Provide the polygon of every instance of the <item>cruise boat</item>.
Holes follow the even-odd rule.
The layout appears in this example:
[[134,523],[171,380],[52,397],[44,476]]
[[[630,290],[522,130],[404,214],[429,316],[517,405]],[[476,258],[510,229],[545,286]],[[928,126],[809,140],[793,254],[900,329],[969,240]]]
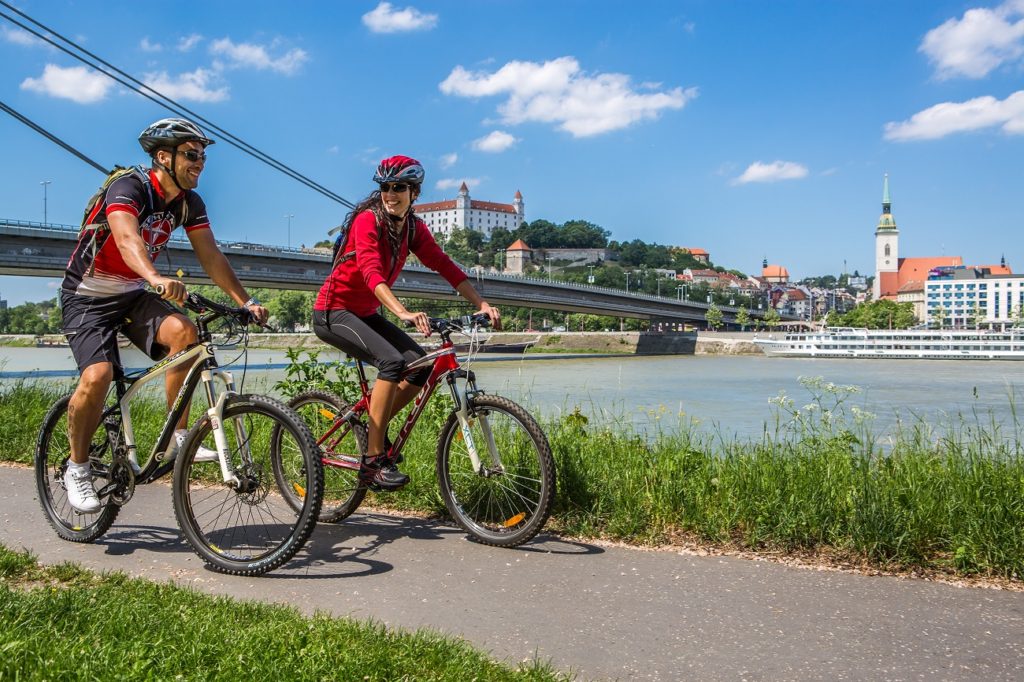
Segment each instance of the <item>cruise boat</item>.
[[1024,360],[1024,329],[1014,328],[1003,330],[953,330],[933,329],[877,330],[858,328],[827,328],[820,331],[787,333],[780,335],[756,336],[753,341],[768,356],[847,358],[1011,360]]

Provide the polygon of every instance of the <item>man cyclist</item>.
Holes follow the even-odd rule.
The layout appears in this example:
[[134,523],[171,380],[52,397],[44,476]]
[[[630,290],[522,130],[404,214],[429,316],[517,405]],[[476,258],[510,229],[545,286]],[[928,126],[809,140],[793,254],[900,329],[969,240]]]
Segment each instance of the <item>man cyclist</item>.
[[[139,143],[152,160],[150,169],[139,168],[111,182],[83,222],[94,229],[83,230],[68,264],[61,288],[62,325],[81,376],[67,410],[71,454],[64,480],[71,506],[81,513],[95,513],[101,506],[92,484],[88,453],[114,373],[122,371],[117,344],[118,330],[154,360],[176,353],[198,340],[195,325],[168,302],[183,302],[187,291],[181,281],[160,275],[153,264],[176,228],[183,226],[198,260],[209,277],[238,304],[248,308],[257,322],[265,322],[268,311],[248,294],[214,240],[203,199],[194,191],[205,165],[205,148],[214,143],[192,122],[172,117],[154,122],[139,135]],[[188,367],[170,369],[165,376],[166,401],[170,407],[184,381]],[[177,426],[167,457],[173,457],[185,438],[188,412],[187,407]],[[216,452],[201,447],[196,459],[216,459]],[[163,292],[161,296],[143,288],[147,285]]]

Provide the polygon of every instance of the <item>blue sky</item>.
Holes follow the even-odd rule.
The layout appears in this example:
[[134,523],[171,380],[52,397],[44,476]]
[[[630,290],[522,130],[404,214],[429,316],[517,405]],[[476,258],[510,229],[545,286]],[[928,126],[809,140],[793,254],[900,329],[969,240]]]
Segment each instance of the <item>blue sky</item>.
[[[206,118],[354,202],[369,192],[374,165],[383,156],[401,152],[419,158],[428,170],[423,201],[453,198],[463,180],[477,199],[510,202],[517,189],[525,196],[527,219],[587,219],[610,230],[614,238],[703,247],[717,264],[757,274],[763,258],[786,266],[794,277],[873,270],[873,232],[880,210],[883,174],[889,173],[903,256],[962,255],[967,263],[993,263],[1004,255],[1017,272],[1024,270],[1024,2],[880,1],[876,0],[763,2],[714,0],[655,2],[478,0],[471,2],[176,2],[171,13],[158,13],[146,3],[18,0],[17,8],[202,114]],[[166,112],[0,20],[0,99],[106,166],[146,161],[135,140],[140,129]],[[219,239],[285,244],[297,245],[314,243],[343,218],[344,208],[223,143],[213,147],[200,186]],[[1,112],[4,163],[0,164],[0,217],[42,221],[44,180],[51,222],[78,223],[84,202],[102,179],[96,171]],[[44,298],[39,278],[0,278],[0,295],[14,304]]]

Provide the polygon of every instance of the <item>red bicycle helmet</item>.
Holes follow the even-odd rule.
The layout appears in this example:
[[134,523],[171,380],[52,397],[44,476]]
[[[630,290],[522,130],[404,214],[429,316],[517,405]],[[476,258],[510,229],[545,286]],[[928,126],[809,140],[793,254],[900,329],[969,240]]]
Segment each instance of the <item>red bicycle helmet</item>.
[[407,156],[395,155],[381,161],[372,180],[378,184],[392,182],[406,182],[418,185],[423,183],[425,176],[425,172],[422,166],[417,160]]

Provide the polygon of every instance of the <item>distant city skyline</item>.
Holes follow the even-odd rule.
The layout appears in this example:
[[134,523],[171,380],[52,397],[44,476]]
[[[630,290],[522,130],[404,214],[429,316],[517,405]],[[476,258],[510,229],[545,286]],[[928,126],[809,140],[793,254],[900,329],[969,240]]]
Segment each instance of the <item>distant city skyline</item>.
[[[154,25],[148,6],[116,2],[105,12],[67,0],[23,0],[17,8],[353,202],[367,194],[375,162],[392,152],[417,156],[428,170],[421,203],[454,199],[463,181],[477,200],[507,202],[516,189],[529,199],[529,220],[587,220],[610,230],[612,238],[705,248],[719,265],[756,275],[763,258],[786,267],[794,280],[843,271],[872,274],[883,175],[889,173],[902,253],[924,256],[961,255],[966,263],[1006,262],[1024,270],[1024,204],[1019,190],[1024,152],[1024,2],[883,1],[749,3],[652,1],[642,4],[565,0],[561,2],[357,2],[303,6],[266,2],[178,3],[175,23]],[[134,138],[145,125],[168,113],[0,17],[0,100],[106,166],[145,162]],[[314,244],[347,210],[222,142],[214,147],[200,185],[218,240]],[[0,172],[0,218],[75,224],[101,174],[4,113],[0,115],[6,162]],[[13,304],[55,296],[56,279],[1,277],[0,296]]]

